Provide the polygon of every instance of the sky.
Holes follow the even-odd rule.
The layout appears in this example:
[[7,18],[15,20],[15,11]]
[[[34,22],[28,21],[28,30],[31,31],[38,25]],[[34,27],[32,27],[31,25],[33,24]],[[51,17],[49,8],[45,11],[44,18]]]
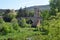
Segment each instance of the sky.
[[49,0],[0,0],[0,9],[19,9],[20,7],[24,8],[25,7],[35,6],[40,5],[48,5],[49,4]]

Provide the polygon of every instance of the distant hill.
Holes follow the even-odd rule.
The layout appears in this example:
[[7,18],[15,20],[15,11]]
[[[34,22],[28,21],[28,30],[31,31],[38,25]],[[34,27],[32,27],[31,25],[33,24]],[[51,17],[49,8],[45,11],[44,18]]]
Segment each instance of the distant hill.
[[34,10],[34,8],[37,8],[42,11],[45,10],[49,10],[50,8],[50,6],[48,5],[39,5],[41,6],[36,6],[28,7],[26,8],[30,11]]
[[[39,6],[35,6],[27,7],[27,10],[31,11],[35,9],[33,8],[37,8],[42,11],[45,10],[49,10],[50,9],[49,5],[41,5]],[[8,9],[0,9],[0,12],[4,12]],[[16,11],[18,11],[17,9]]]
[[0,9],[0,12],[5,12],[7,10],[5,9]]

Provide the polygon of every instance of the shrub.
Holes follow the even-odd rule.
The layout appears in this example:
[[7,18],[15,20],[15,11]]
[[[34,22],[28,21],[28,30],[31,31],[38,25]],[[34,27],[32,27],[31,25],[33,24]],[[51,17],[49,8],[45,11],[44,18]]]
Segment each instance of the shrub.
[[13,29],[18,30],[20,29],[18,28],[20,28],[18,24],[18,20],[15,18],[13,19],[12,19],[11,23],[13,27]]
[[26,23],[26,19],[22,18],[23,19],[19,20],[19,24],[22,28],[27,27],[31,27],[31,25]]
[[0,18],[0,23],[4,23],[3,18]]
[[8,10],[8,12],[7,10],[3,16],[5,16],[3,18],[5,22],[9,22],[14,18],[15,18],[17,14],[16,13],[14,10]]

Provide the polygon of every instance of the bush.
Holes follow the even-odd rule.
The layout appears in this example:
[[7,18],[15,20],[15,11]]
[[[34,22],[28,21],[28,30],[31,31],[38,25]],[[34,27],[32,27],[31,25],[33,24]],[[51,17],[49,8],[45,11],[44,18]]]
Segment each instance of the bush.
[[41,14],[41,16],[44,20],[49,18],[50,16],[49,11],[45,10],[46,11],[41,12],[40,16]]
[[31,27],[31,25],[26,23],[26,19],[22,18],[23,19],[19,20],[19,24],[22,28],[27,27]]
[[3,18],[0,18],[0,23],[4,23],[4,22]]
[[8,33],[11,33],[13,30],[12,26],[10,25],[12,24],[4,23],[2,24],[0,24],[0,33],[4,35]]
[[18,20],[15,18],[13,19],[12,19],[11,23],[13,27],[13,29],[18,30],[20,29],[18,28],[20,28],[18,24]]
[[15,18],[17,14],[16,13],[14,10],[9,10],[6,12],[5,13],[3,16],[5,16],[3,18],[5,22],[9,22],[14,18]]

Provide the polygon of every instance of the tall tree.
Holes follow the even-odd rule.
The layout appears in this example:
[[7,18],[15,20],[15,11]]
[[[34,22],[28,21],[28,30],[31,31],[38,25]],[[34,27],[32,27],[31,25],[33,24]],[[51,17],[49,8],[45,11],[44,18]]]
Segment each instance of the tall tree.
[[52,15],[56,15],[56,12],[60,12],[60,0],[50,0],[50,3],[51,11],[50,11]]
[[21,7],[18,11],[17,17],[23,17],[24,16],[23,9]]
[[28,17],[29,15],[27,8],[26,7],[23,9],[24,15],[24,17]]
[[57,0],[57,5],[56,3],[58,10],[59,13],[60,11],[60,0]]
[[50,6],[51,10],[50,11],[52,15],[56,15],[56,9],[55,11],[56,7],[56,0],[50,0]]
[[29,14],[27,8],[26,7],[22,9],[21,7],[18,11],[18,13],[17,17],[25,17],[29,16]]

